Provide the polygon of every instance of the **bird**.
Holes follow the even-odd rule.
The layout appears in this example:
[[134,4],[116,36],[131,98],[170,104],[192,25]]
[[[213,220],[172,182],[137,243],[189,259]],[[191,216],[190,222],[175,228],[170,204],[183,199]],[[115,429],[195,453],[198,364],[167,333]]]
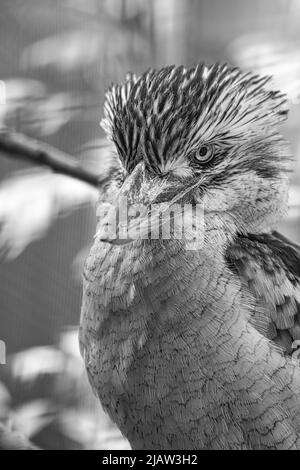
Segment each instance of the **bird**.
[[[272,77],[258,75],[227,64],[200,64],[194,67],[172,66],[148,70],[140,75],[128,74],[123,83],[111,85],[106,94],[101,124],[112,147],[108,160],[110,180],[99,192],[96,234],[84,267],[79,342],[91,386],[103,407],[135,450],[201,450],[300,449],[300,374],[298,346],[300,342],[300,248],[278,232],[278,224],[287,211],[289,178],[293,160],[289,144],[282,134],[281,125],[288,118],[287,96],[272,87]],[[193,207],[187,218],[188,230],[181,237],[171,230],[169,236],[163,237],[162,218],[175,203],[181,209],[169,217],[174,226],[178,227],[185,207]],[[191,215],[198,205],[202,210],[198,219]],[[127,227],[124,223],[124,200],[127,206]],[[148,223],[153,215],[153,227]]]

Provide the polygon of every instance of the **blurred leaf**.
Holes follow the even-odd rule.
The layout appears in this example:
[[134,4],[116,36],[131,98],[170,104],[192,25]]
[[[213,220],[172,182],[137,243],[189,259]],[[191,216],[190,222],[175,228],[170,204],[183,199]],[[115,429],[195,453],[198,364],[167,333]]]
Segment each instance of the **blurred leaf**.
[[[14,428],[31,438],[34,443],[45,449],[130,449],[129,445],[116,427],[102,410],[99,402],[92,393],[84,367],[83,362],[78,353],[78,329],[70,328],[60,336],[58,347],[53,346],[33,348],[13,355],[9,361],[9,368],[11,375],[10,385],[13,395],[13,408],[10,414],[10,418]],[[45,387],[41,387],[43,379],[47,379],[44,383]]]
[[74,409],[70,411],[66,410],[61,413],[59,419],[62,430],[70,437],[75,441],[81,443],[82,447],[89,447],[95,440],[98,430],[99,424],[94,415],[83,410],[74,410]]
[[1,382],[0,383],[0,422],[4,422],[8,419],[9,413],[9,408],[11,404],[11,397],[9,392],[5,385]]
[[300,64],[299,43],[273,32],[264,30],[246,34],[235,39],[228,47],[231,56],[236,64],[243,69],[255,71],[262,75],[270,75],[273,77],[271,86],[276,88],[286,93],[292,104],[300,104]]
[[13,423],[15,428],[25,436],[29,438],[36,434],[53,420],[54,416],[53,408],[48,400],[35,400],[16,408],[12,416]]
[[81,99],[77,96],[64,92],[49,94],[45,86],[38,80],[18,79],[10,79],[5,81],[5,89],[6,93],[4,105],[0,106],[0,122],[2,126],[17,128],[23,132],[42,135],[49,135],[55,133],[83,109]]
[[49,96],[33,108],[28,109],[24,109],[20,116],[20,126],[22,126],[22,130],[30,129],[30,132],[39,135],[50,135],[55,133],[63,126],[71,120],[76,114],[80,112],[80,104],[78,100],[76,100],[67,93],[57,93]]
[[101,38],[99,32],[90,30],[77,30],[60,34],[51,37],[45,38],[29,46],[23,51],[21,62],[26,67],[38,67],[53,66],[61,73],[83,67],[93,63],[99,54],[101,42]]
[[0,121],[1,127],[8,126],[13,121],[12,127],[15,127],[22,109],[29,108],[34,108],[40,100],[44,100],[46,96],[46,88],[40,81],[22,78],[11,78],[3,81],[5,88],[5,98],[3,103],[1,103],[0,110]]
[[24,382],[33,381],[40,374],[59,374],[63,368],[64,356],[62,352],[52,347],[41,346],[23,351],[14,355],[11,361],[11,367],[14,377]]
[[15,258],[32,242],[43,237],[55,219],[60,215],[65,215],[80,206],[95,201],[97,197],[97,190],[89,185],[66,176],[37,171],[25,174],[19,174],[4,181],[0,186],[0,253],[8,260]]
[[0,249],[7,259],[12,259],[18,256],[29,243],[44,236],[48,229],[56,214],[55,200],[51,180],[51,175],[47,174],[35,174],[23,176],[17,176],[6,181],[0,186]]

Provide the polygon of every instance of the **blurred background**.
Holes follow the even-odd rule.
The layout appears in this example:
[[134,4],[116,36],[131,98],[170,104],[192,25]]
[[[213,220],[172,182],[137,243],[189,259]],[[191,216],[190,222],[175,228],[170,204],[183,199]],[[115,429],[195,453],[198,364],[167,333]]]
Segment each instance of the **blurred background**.
[[[290,116],[283,133],[289,138],[295,158],[291,179],[290,212],[280,228],[282,232],[296,242],[300,243],[300,132],[300,2],[294,0],[115,0],[1,0],[0,23],[0,127],[7,127],[50,144],[68,153],[88,168],[99,173],[107,148],[99,123],[105,90],[113,82],[122,80],[127,71],[141,72],[148,68],[172,64],[194,65],[199,62],[229,62],[242,68],[273,75],[274,86],[287,92],[290,106]],[[95,229],[94,203],[96,195],[93,189],[74,184],[68,180],[53,179],[49,173],[12,159],[0,151],[0,293],[0,339],[6,343],[6,365],[0,365],[0,421],[22,432],[43,449],[127,449],[128,445],[100,409],[90,391],[78,352],[77,335],[81,301],[81,268]],[[53,195],[57,190],[62,193],[61,210],[54,210]],[[29,200],[34,200],[29,219],[25,210]],[[13,212],[17,219],[11,221]]]

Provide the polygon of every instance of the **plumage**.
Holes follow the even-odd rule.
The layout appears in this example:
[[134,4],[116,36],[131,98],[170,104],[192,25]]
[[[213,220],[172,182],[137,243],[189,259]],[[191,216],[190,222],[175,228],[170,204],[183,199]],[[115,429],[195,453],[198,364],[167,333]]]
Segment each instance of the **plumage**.
[[[285,352],[293,353],[292,343],[300,338],[299,334],[300,316],[300,248],[287,240],[275,231],[268,234],[254,235],[250,234],[238,236],[233,244],[228,247],[227,258],[228,263],[246,284],[257,300],[264,304],[264,309],[269,315],[264,314],[262,319],[264,324],[257,324],[257,328],[270,339],[282,346]],[[256,319],[254,315],[253,324],[255,325]]]
[[[111,182],[99,193],[98,226],[93,246],[85,264],[80,336],[80,344],[90,381],[103,406],[135,449],[300,449],[300,366],[293,356],[300,338],[300,249],[276,232],[276,225],[286,211],[288,183],[291,159],[288,145],[278,131],[287,114],[285,98],[280,92],[269,90],[269,79],[222,65],[207,66],[201,64],[191,69],[174,66],[146,72],[139,77],[128,75],[124,84],[112,86],[106,95],[102,125],[116,149],[110,165]],[[202,206],[203,218],[197,246],[188,243],[195,222],[190,212],[185,222],[190,228],[180,237],[175,236],[175,228],[166,239],[158,226],[176,202],[180,208]],[[124,240],[120,205],[125,199],[128,205],[129,232]],[[179,226],[181,210],[172,216],[173,228]],[[154,224],[149,228],[149,215]],[[116,232],[107,231],[115,225]]]

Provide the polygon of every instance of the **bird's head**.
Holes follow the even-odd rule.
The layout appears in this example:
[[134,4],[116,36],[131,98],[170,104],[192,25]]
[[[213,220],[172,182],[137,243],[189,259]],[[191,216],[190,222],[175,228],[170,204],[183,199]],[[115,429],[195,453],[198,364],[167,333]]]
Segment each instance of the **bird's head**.
[[286,142],[277,130],[287,115],[285,95],[270,89],[270,77],[262,77],[223,65],[206,66],[201,64],[193,68],[171,66],[156,70],[150,70],[138,77],[129,74],[123,84],[112,86],[107,93],[104,108],[104,117],[101,123],[108,137],[113,143],[116,151],[112,163],[112,186],[104,196],[113,205],[122,198],[127,200],[129,206],[140,204],[147,206],[160,203],[169,205],[173,203],[201,204],[204,210],[204,222],[211,229],[227,231],[231,236],[238,232],[260,232],[270,230],[282,216],[286,208],[287,194],[287,175],[290,157]]

